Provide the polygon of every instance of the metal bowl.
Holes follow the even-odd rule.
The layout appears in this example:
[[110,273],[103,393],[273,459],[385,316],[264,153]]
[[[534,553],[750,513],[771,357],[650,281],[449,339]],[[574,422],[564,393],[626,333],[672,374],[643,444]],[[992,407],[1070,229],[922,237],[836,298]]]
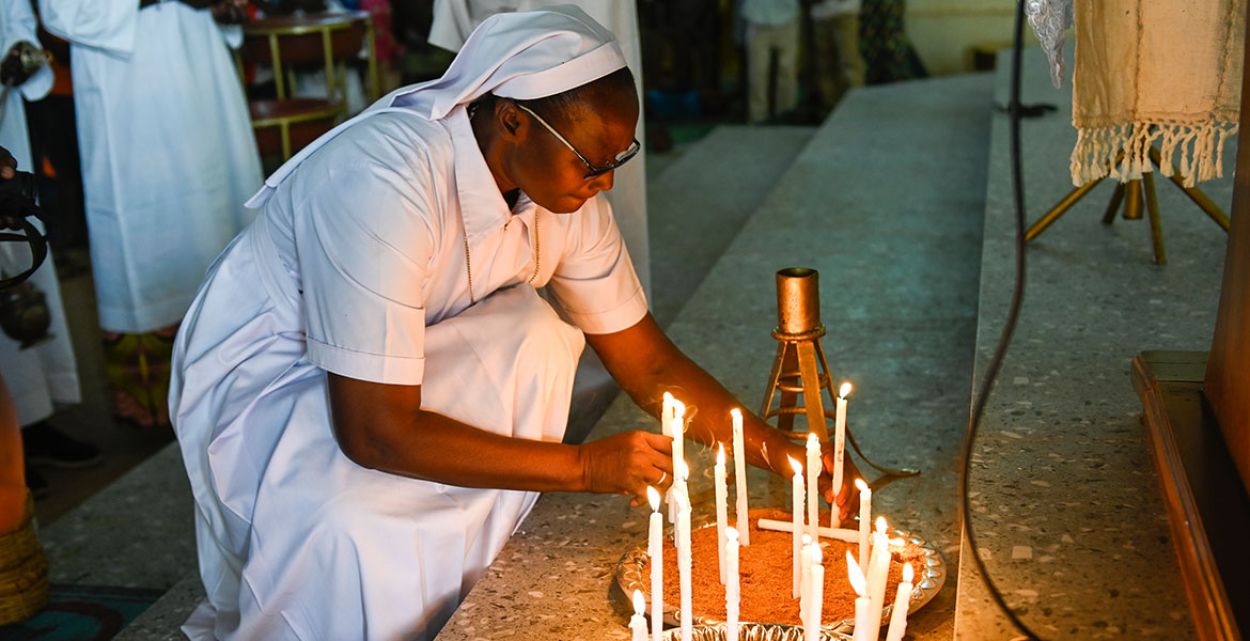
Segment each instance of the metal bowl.
[[[892,529],[891,538],[902,538],[909,547],[918,548],[922,555],[923,562],[917,572],[908,612],[914,612],[930,602],[945,584],[948,572],[945,562],[938,549],[924,539],[905,530]],[[650,604],[650,577],[645,571],[649,556],[645,547],[637,547],[625,553],[616,566],[614,573],[617,584],[627,596],[637,590],[642,592],[648,605]],[[744,631],[747,625],[752,625],[752,634],[765,635],[752,637],[743,636],[739,638],[778,641],[791,638],[801,640],[802,628],[796,625],[765,622],[742,623]],[[694,624],[706,628],[704,632],[696,632],[695,639],[721,639],[721,636],[698,636],[723,634],[723,622],[696,612],[691,613]],[[822,635],[828,639],[849,639],[854,627],[853,617],[822,625]],[[664,620],[667,625],[679,625],[677,607],[664,602]],[[893,600],[887,597],[881,621],[883,626],[888,624],[893,607]],[[789,636],[782,629],[795,631],[796,636]],[[695,529],[715,527],[714,522]],[[714,632],[718,628],[722,631]]]
[[[738,641],[805,641],[805,632],[800,626],[754,623],[741,623],[739,630]],[[665,641],[727,641],[725,625],[694,625],[690,639],[682,639],[679,628],[671,628],[665,631],[661,638]],[[822,629],[821,641],[852,641],[851,635]]]

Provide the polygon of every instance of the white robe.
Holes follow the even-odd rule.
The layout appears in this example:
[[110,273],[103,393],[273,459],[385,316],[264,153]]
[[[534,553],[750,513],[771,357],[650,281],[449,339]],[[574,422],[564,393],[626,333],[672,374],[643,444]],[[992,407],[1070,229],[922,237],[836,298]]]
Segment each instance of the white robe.
[[259,218],[223,253],[191,307],[176,341],[170,407],[197,505],[197,542],[207,599],[183,628],[195,640],[430,639],[490,563],[537,498],[535,493],[455,487],[361,468],[345,457],[333,437],[324,372],[389,384],[422,385],[423,406],[496,434],[558,442],[564,431],[575,363],[583,347],[583,336],[537,296],[534,287],[547,286],[579,329],[603,334],[629,328],[646,314],[645,299],[606,201],[595,197],[574,214],[560,215],[543,210],[524,197],[509,211],[486,165],[462,106],[436,122],[407,111],[373,113],[338,132],[274,187]]
[[[21,349],[19,343],[0,332],[0,370],[15,400],[20,425],[27,426],[51,417],[55,403],[76,403],[81,401],[79,381],[58,282],[50,253],[44,264],[32,276],[29,282],[43,293],[52,318],[49,340],[27,349]],[[51,90],[54,78],[51,69],[44,66],[19,87],[9,91],[3,105],[3,116],[0,122],[0,144],[17,159],[19,171],[34,172],[28,135],[23,98],[33,101],[41,100]],[[6,54],[16,42],[25,41],[38,46],[35,17],[29,0],[0,0],[0,55]],[[28,269],[31,254],[25,246],[4,242],[0,247],[0,268],[10,274]]]
[[182,2],[166,2],[140,10],[137,0],[40,0],[41,17],[48,31],[71,42],[75,104],[92,264],[101,326],[107,330],[138,333],[173,325],[185,312],[210,262],[250,218],[242,203],[261,183],[259,158],[239,80],[223,34],[241,35],[237,28],[219,28],[208,10],[195,10]]

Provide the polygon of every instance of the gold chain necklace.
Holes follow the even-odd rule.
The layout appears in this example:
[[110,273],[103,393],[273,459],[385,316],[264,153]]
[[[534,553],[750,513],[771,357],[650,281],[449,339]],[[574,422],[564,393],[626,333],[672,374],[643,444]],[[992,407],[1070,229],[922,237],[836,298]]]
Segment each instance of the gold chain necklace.
[[[541,237],[539,224],[540,216],[540,211],[535,209],[532,239],[534,250],[534,270],[527,282],[532,285],[539,273],[541,265],[541,250],[540,241]],[[469,294],[471,305],[476,303],[474,291],[471,262],[471,254],[466,229],[462,214],[462,233],[464,241],[464,247]]]

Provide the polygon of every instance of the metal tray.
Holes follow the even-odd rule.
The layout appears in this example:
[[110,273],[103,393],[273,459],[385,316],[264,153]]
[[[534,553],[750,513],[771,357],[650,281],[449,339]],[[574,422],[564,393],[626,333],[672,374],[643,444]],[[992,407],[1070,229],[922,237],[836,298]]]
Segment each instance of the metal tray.
[[[914,612],[930,602],[944,585],[947,577],[947,567],[938,549],[922,538],[905,530],[891,529],[890,538],[899,538],[922,551],[923,566],[916,569],[916,576],[908,613]],[[630,595],[636,590],[641,591],[650,605],[650,577],[645,571],[649,556],[645,547],[637,547],[622,556],[614,571],[616,582],[625,595]],[[800,635],[792,638],[801,639],[802,628],[796,625],[765,622],[744,622],[742,626],[752,625],[752,636],[741,636],[742,640],[783,641],[791,639],[789,630],[797,630]],[[695,634],[695,641],[718,639],[723,632],[723,622],[694,612],[692,618],[695,625],[707,628]],[[854,627],[853,617],[822,625],[822,635],[829,639],[849,639]],[[667,625],[678,625],[678,609],[671,604],[664,603],[664,620]],[[894,601],[888,597],[882,617],[882,626],[888,625]],[[695,529],[715,527],[714,522]],[[666,536],[671,539],[671,527],[666,529]]]

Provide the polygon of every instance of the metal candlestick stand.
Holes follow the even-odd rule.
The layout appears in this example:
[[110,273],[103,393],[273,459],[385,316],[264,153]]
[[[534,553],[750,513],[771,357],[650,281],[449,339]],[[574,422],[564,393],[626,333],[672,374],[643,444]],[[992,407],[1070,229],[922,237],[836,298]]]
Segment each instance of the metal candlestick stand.
[[[1155,261],[1159,265],[1167,265],[1153,172],[1144,172],[1142,178],[1117,184],[1102,220],[1103,224],[1108,225],[1113,223],[1117,212],[1123,202],[1123,217],[1127,220],[1136,220],[1142,218],[1142,206],[1143,194],[1149,216]],[[1030,226],[1026,233],[1026,240],[1030,241],[1037,237],[1081,199],[1105,179],[1105,177],[1087,183],[1073,190],[1059,201],[1052,209]],[[1184,176],[1174,172],[1169,179],[1205,213],[1227,233],[1230,228],[1230,220],[1226,213],[1199,189],[1184,186]],[[1152,146],[1148,153],[1155,166],[1161,166],[1160,152]],[[1117,164],[1122,160],[1122,156],[1116,159]]]
[[[771,333],[779,343],[760,414],[765,420],[777,416],[777,427],[795,441],[806,438],[806,433],[794,431],[794,417],[800,415],[806,416],[808,431],[816,434],[822,443],[829,441],[826,419],[835,418],[835,413],[825,410],[824,393],[828,391],[831,407],[835,398],[829,367],[820,339],[825,335],[825,328],[821,321],[817,270],[808,268],[785,268],[776,273],[779,323]],[[913,476],[919,474],[919,470],[890,468],[877,464],[865,455],[848,425],[846,435],[855,452],[869,465],[890,477]],[[772,407],[779,391],[780,398],[777,408]],[[804,404],[798,405],[801,396]]]

